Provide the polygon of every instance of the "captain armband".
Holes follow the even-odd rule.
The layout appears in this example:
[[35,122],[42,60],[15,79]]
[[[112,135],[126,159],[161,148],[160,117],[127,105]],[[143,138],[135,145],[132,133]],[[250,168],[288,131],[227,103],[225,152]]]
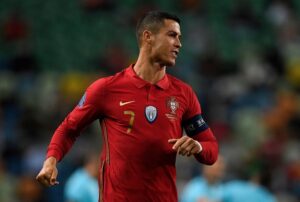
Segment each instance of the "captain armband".
[[202,114],[199,114],[189,119],[183,123],[183,126],[188,136],[191,136],[189,137],[196,135],[201,132],[209,128],[205,121],[203,119],[201,115]]

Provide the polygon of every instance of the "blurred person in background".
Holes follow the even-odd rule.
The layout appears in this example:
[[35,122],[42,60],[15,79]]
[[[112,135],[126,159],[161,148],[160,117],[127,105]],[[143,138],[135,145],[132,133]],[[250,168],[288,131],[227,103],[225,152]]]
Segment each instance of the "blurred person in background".
[[98,157],[96,153],[90,153],[85,157],[83,165],[73,172],[66,182],[65,187],[64,193],[65,199],[66,202],[97,202],[98,200],[99,195],[99,191],[97,179],[98,175]]
[[32,176],[24,174],[22,177],[21,175],[16,186],[17,190],[16,195],[17,195],[18,201],[27,202],[43,202],[47,200],[45,196],[43,194],[43,190],[41,185],[36,182]]
[[[191,87],[181,81],[166,73],[166,68],[174,65],[181,46],[180,20],[176,16],[163,12],[154,11],[146,14],[138,23],[136,32],[140,51],[136,63],[113,76],[100,79],[93,83],[87,90],[79,103],[56,130],[49,145],[46,159],[41,170],[37,176],[38,181],[47,186],[52,186],[58,184],[57,177],[58,173],[57,164],[62,159],[72,146],[82,130],[94,120],[100,119],[103,137],[105,142],[101,157],[99,178],[100,194],[100,201],[177,201],[176,176],[175,163],[177,154],[185,156],[194,156],[200,163],[212,165],[217,159],[218,153],[218,144],[212,132],[203,119],[199,102]],[[183,127],[187,134],[183,136]]]
[[4,162],[0,156],[0,201],[11,202],[15,202],[16,200],[16,185],[18,181],[17,180],[14,176],[8,173],[4,164]]
[[220,154],[215,164],[211,166],[205,165],[203,166],[202,170],[201,175],[194,178],[186,184],[186,185],[181,194],[181,202],[221,202],[223,198],[224,192],[223,184],[221,181],[224,176],[225,168],[225,164],[224,159]]
[[223,201],[226,202],[275,202],[277,201],[274,195],[269,191],[271,177],[270,168],[266,167],[254,165],[248,165],[248,168],[243,170],[239,178],[230,180],[224,184],[224,197]]

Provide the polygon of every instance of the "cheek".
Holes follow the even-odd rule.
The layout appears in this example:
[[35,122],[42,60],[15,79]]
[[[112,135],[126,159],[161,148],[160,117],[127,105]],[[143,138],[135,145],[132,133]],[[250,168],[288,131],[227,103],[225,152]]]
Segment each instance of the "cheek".
[[156,52],[161,50],[162,48],[163,50],[163,46],[164,47],[162,43],[158,42],[153,45],[153,50]]
[[157,51],[166,51],[168,47],[168,44],[171,43],[164,38],[157,38],[154,44],[153,45],[153,49]]
[[164,56],[164,54],[166,50],[164,46],[160,43],[158,44],[159,43],[155,44],[152,48],[152,56],[155,57],[161,57],[163,54]]
[[169,51],[169,47],[165,44],[159,44],[161,45],[157,47],[157,50],[159,54],[163,57],[168,56]]

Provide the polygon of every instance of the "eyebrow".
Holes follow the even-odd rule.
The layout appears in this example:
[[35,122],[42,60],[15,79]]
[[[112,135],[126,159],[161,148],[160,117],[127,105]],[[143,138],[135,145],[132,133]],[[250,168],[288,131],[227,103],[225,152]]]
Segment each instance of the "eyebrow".
[[175,34],[179,36],[180,37],[181,37],[181,33],[179,33],[175,31],[170,30],[166,33],[171,34]]

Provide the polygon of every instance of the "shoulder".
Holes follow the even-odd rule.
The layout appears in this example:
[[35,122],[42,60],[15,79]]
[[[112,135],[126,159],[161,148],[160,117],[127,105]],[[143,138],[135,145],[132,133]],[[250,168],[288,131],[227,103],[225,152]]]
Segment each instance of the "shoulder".
[[181,194],[181,201],[196,201],[196,200],[199,196],[203,195],[203,193],[206,188],[206,184],[203,178],[201,177],[196,177],[189,181],[184,188]]
[[257,188],[260,195],[262,201],[271,202],[275,202],[276,200],[274,196],[269,190],[262,186],[258,186]]
[[203,187],[206,183],[204,179],[201,177],[196,177],[194,178],[187,183],[186,188],[189,189],[198,189],[199,187]]
[[78,169],[72,174],[71,175],[66,182],[65,187],[65,193],[67,196],[71,196],[76,195],[77,192],[81,190],[84,186],[86,182],[86,172],[82,169]]
[[78,169],[70,176],[66,183],[64,190],[64,196],[67,200],[74,201],[81,201],[86,195],[86,189],[89,184],[88,178],[88,174],[82,169]]
[[99,90],[104,89],[111,86],[112,85],[117,82],[122,81],[120,80],[125,80],[125,72],[124,70],[122,71],[115,74],[115,75],[103,77],[98,79],[92,83],[89,87],[90,90]]
[[71,175],[67,181],[67,184],[69,184],[73,186],[73,184],[74,184],[84,183],[85,180],[87,175],[85,171],[83,169],[79,169],[75,171],[73,172],[75,173],[71,174]]
[[276,201],[274,196],[266,189],[265,188],[251,183],[238,180],[234,180],[234,181],[227,182],[225,185],[225,189],[226,197],[231,199],[235,199],[238,201],[265,201],[272,202]]
[[229,191],[233,192],[237,190],[241,190],[248,189],[248,183],[243,181],[237,180],[231,180],[233,181],[229,181],[225,183],[225,187],[227,191]]
[[167,74],[171,87],[179,89],[181,89],[186,92],[189,91],[187,92],[191,92],[193,91],[191,86],[185,82],[169,74]]

